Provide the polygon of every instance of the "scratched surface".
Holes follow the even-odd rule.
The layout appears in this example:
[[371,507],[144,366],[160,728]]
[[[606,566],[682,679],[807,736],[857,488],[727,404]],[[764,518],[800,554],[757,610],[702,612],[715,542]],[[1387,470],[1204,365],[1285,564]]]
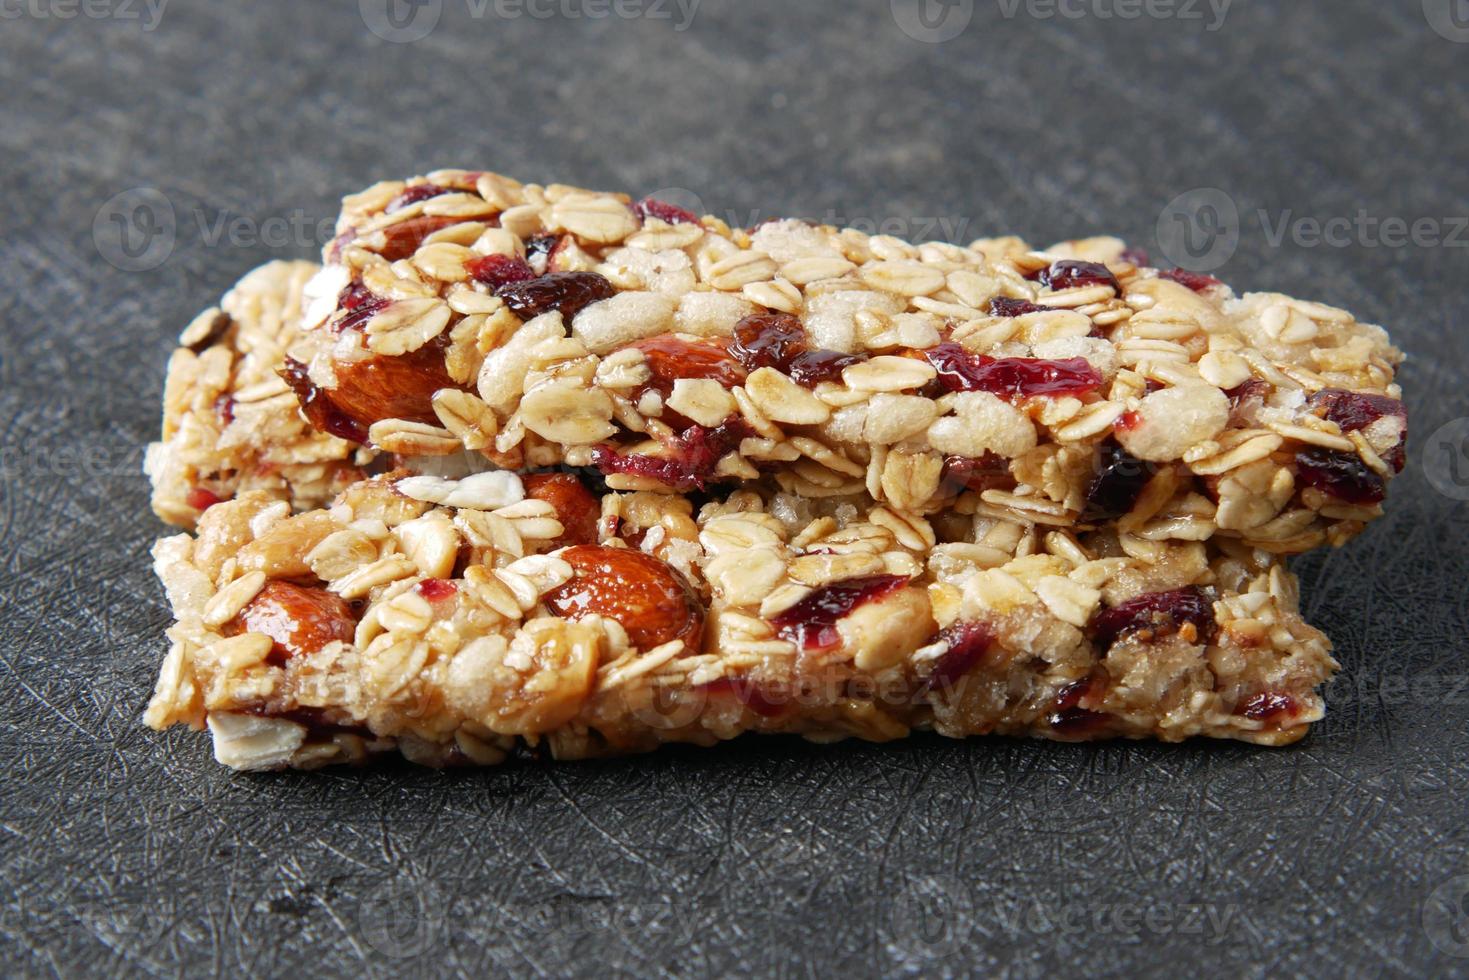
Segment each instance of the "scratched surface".
[[[1469,209],[1469,47],[1434,32],[1418,1],[1237,2],[1218,31],[1181,19],[1033,18],[1025,4],[977,0],[968,30],[944,44],[910,39],[885,0],[832,4],[705,0],[685,31],[675,18],[471,16],[478,5],[446,0],[437,29],[414,44],[381,41],[352,4],[171,2],[152,31],[139,1],[100,21],[41,0],[0,20],[0,439],[0,756],[0,966],[7,973],[426,975],[477,974],[957,973],[1133,975],[1193,963],[1218,974],[1465,974],[1469,880],[1466,522],[1469,466],[1431,433],[1469,412],[1465,376],[1468,250],[1442,244],[1314,246],[1298,225],[1278,240],[1281,218],[1431,218],[1446,238]],[[1303,745],[1284,752],[1215,745],[1064,746],[992,740],[816,747],[780,739],[617,762],[444,775],[410,768],[241,777],[214,765],[203,737],[140,728],[169,617],[145,553],[162,529],[147,512],[139,449],[155,432],[164,362],[177,329],[244,271],[271,257],[310,256],[339,196],[377,178],[457,163],[640,192],[683,187],[745,223],[782,212],[956,239],[1012,231],[1041,242],[1106,230],[1154,248],[1158,217],[1178,194],[1216,186],[1237,206],[1240,242],[1223,273],[1237,285],[1306,293],[1386,324],[1414,357],[1401,375],[1413,410],[1413,459],[1384,520],[1347,550],[1301,561],[1311,616],[1335,638],[1347,673],[1332,690],[1330,719]],[[127,272],[108,235],[108,199],[140,186],[161,192],[174,215],[173,246],[156,268]]]

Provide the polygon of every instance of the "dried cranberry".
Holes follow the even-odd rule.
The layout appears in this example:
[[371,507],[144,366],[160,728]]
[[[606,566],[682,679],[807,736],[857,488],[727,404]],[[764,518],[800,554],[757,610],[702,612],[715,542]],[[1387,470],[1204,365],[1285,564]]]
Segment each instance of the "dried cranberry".
[[649,197],[637,202],[634,206],[634,210],[640,217],[645,219],[651,217],[656,218],[671,224],[685,223],[690,224],[699,224],[699,218],[690,211],[656,199]]
[[1057,694],[1046,720],[1049,726],[1060,735],[1082,736],[1093,732],[1105,723],[1107,715],[1080,707],[1080,702],[1094,691],[1095,679],[1088,677],[1068,685]]
[[495,292],[517,316],[526,321],[553,311],[559,311],[568,323],[585,307],[610,298],[616,294],[616,289],[608,279],[596,272],[552,272],[538,278],[499,287]]
[[1197,293],[1201,293],[1212,287],[1222,285],[1221,281],[1214,277],[1199,273],[1192,272],[1181,268],[1177,268],[1172,270],[1161,272],[1159,277],[1177,283]]
[[843,354],[835,351],[817,350],[799,354],[787,364],[786,372],[794,382],[802,386],[812,388],[821,383],[840,380],[843,370],[852,365],[864,362],[869,359],[867,354]]
[[1119,258],[1123,261],[1131,264],[1137,267],[1145,267],[1150,265],[1150,257],[1148,251],[1144,248],[1132,246],[1127,246],[1120,254]]
[[781,370],[798,356],[808,350],[807,336],[799,318],[787,313],[765,313],[748,316],[736,323],[733,333],[734,337],[729,350],[750,371],[768,367]]
[[456,594],[458,588],[453,582],[442,579],[425,579],[416,585],[416,591],[430,602],[438,602],[449,598]]
[[395,261],[412,256],[430,235],[451,225],[459,223],[461,219],[449,216],[420,216],[389,226],[382,231],[386,241],[379,254],[389,261]]
[[787,313],[764,313],[748,316],[737,323],[729,350],[750,371],[766,367],[780,371],[802,386],[812,388],[823,382],[838,380],[844,368],[868,360],[867,354],[845,354],[830,350],[811,349],[806,331],[798,318]]
[[1257,402],[1262,403],[1270,388],[1269,384],[1257,378],[1250,378],[1238,386],[1224,392],[1236,409],[1248,402]]
[[726,348],[725,344],[717,340],[691,341],[672,335],[661,335],[633,343],[632,347],[642,352],[652,378],[645,387],[656,390],[666,397],[672,392],[675,381],[682,379],[710,379],[718,381],[727,388],[741,385],[745,379],[745,368]]
[[1322,417],[1338,425],[1343,432],[1359,431],[1386,417],[1395,417],[1403,420],[1403,436],[1398,443],[1384,458],[1400,473],[1404,467],[1406,460],[1403,446],[1407,431],[1407,408],[1401,401],[1386,396],[1365,394],[1339,389],[1325,389],[1312,396],[1308,404]]
[[1114,440],[1109,439],[1099,447],[1100,456],[1098,472],[1089,485],[1086,494],[1086,506],[1082,518],[1087,521],[1113,520],[1130,512],[1152,476],[1152,470],[1147,464],[1133,456]]
[[430,183],[424,183],[407,187],[387,204],[384,210],[386,214],[392,214],[412,204],[449,193],[451,189]]
[[1008,461],[991,452],[982,457],[976,458],[957,456],[946,457],[943,470],[943,483],[981,492],[990,489],[1003,489],[1015,486],[1015,481],[1010,473]]
[[1305,486],[1314,488],[1345,502],[1360,505],[1376,504],[1386,498],[1386,482],[1383,477],[1368,467],[1356,453],[1314,447],[1299,452],[1295,458],[1298,481]]
[[1139,413],[1135,411],[1129,411],[1124,413],[1115,420],[1113,424],[1113,428],[1114,432],[1126,432],[1134,430],[1141,424],[1141,417]]
[[1266,692],[1254,696],[1245,701],[1236,713],[1249,719],[1264,722],[1273,721],[1283,716],[1290,717],[1298,713],[1299,707],[1295,699],[1289,694]]
[[948,649],[936,660],[925,684],[927,688],[939,687],[946,688],[952,685],[977,665],[997,640],[994,629],[986,623],[956,623],[929,639],[925,645],[941,642],[947,643]]
[[352,282],[339,293],[337,304],[339,310],[346,311],[347,315],[333,323],[332,329],[339,333],[364,325],[375,314],[389,305],[389,301],[372,293],[360,282]]
[[938,379],[946,390],[952,392],[986,391],[1011,400],[1037,395],[1064,395],[1081,394],[1097,390],[1102,384],[1101,374],[1084,358],[1053,360],[1022,358],[994,358],[970,352],[958,344],[950,342],[941,344],[922,352],[938,372]]
[[1142,633],[1142,639],[1149,642],[1180,632],[1187,624],[1193,627],[1194,635],[1190,642],[1207,643],[1212,637],[1215,624],[1212,601],[1202,588],[1191,586],[1171,591],[1144,594],[1113,607],[1101,609],[1094,616],[1089,626],[1089,631],[1099,650],[1105,652],[1122,636]]
[[882,598],[906,586],[910,580],[906,576],[880,575],[834,583],[816,589],[794,605],[771,618],[770,622],[781,636],[796,643],[803,649],[825,649],[838,645],[841,641],[836,624],[860,605]]
[[468,263],[465,268],[471,277],[495,290],[504,286],[536,279],[536,273],[526,261],[516,256],[495,254],[482,257]]
[[1121,287],[1115,276],[1104,264],[1073,260],[1059,260],[1040,273],[1040,282],[1055,291],[1087,286],[1106,285],[1121,293]]
[[1028,314],[1048,311],[1054,308],[1039,305],[1027,300],[1008,297],[993,297],[989,304],[988,311],[991,316],[1004,317],[1016,317]]
[[1407,462],[1407,407],[1395,398],[1389,398],[1385,395],[1364,395],[1354,391],[1344,391],[1340,388],[1327,388],[1311,396],[1309,405],[1330,422],[1334,422],[1345,432],[1359,432],[1381,419],[1392,417],[1403,420],[1401,435],[1396,445],[1381,456],[1397,473],[1401,473]]
[[282,367],[278,373],[295,394],[308,421],[318,430],[350,442],[363,443],[367,441],[367,427],[359,423],[341,411],[334,405],[326,392],[311,381],[305,364],[287,356]]
[[194,509],[202,512],[221,502],[223,498],[204,487],[196,486],[188,491],[185,502]]
[[758,685],[744,678],[724,676],[697,688],[712,697],[732,696],[743,705],[762,717],[771,718],[778,717],[786,713],[788,706],[787,700],[773,697]]
[[714,479],[714,471],[720,459],[738,446],[743,439],[754,433],[742,419],[734,418],[713,429],[693,424],[669,444],[669,456],[654,456],[643,454],[620,455],[611,446],[602,446],[593,450],[592,463],[603,475],[622,474],[640,476],[655,480],[681,492],[706,489]]

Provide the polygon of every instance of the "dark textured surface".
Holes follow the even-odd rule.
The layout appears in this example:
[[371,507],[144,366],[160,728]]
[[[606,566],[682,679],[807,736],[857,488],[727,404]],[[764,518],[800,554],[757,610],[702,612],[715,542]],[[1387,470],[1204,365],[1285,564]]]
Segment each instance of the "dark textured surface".
[[[523,973],[934,972],[1131,974],[1190,962],[1214,975],[1465,974],[1466,902],[1443,920],[1426,896],[1469,871],[1466,504],[1433,489],[1423,462],[1459,497],[1469,497],[1469,467],[1429,434],[1468,412],[1465,247],[1273,244],[1257,215],[1450,219],[1469,215],[1469,48],[1430,30],[1419,0],[1237,1],[1220,30],[1176,19],[1037,19],[1008,1],[978,0],[967,32],[937,45],[901,33],[886,2],[704,2],[687,31],[666,20],[469,17],[467,0],[446,0],[438,29],[418,43],[388,44],[368,32],[354,2],[169,3],[154,31],[124,17],[59,19],[67,0],[29,0],[0,23],[0,431],[5,455],[0,503],[0,967],[7,973],[273,974]],[[1302,745],[1282,752],[1221,745],[1088,747],[923,737],[887,747],[766,741],[610,763],[446,775],[411,769],[242,777],[217,767],[202,736],[140,728],[169,617],[145,553],[162,528],[148,515],[139,449],[155,432],[163,365],[177,329],[240,274],[267,258],[313,255],[316,230],[258,243],[250,234],[332,217],[338,196],[376,179],[457,163],[617,189],[695,188],[711,210],[895,222],[898,231],[961,238],[1012,231],[1041,242],[1102,230],[1153,248],[1157,216],[1175,196],[1202,186],[1226,190],[1243,216],[1240,248],[1222,273],[1237,285],[1309,294],[1388,325],[1413,358],[1403,372],[1416,441],[1386,518],[1347,550],[1301,561],[1311,616],[1336,639],[1345,668],[1328,721]],[[104,261],[92,224],[109,197],[137,186],[160,190],[176,214],[176,246],[157,269],[127,273]],[[1469,878],[1439,894],[1459,901]]]

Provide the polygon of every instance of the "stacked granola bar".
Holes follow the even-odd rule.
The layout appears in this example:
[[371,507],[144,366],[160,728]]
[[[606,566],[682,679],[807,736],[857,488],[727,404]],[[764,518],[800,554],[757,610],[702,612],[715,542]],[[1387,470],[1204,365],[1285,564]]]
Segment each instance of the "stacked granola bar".
[[169,368],[164,439],[148,455],[159,516],[198,532],[161,541],[154,555],[179,621],[147,722],[211,727],[220,761],[242,768],[322,765],[394,750],[425,764],[492,763],[527,747],[568,759],[730,738],[747,731],[887,739],[925,728],[956,736],[994,732],[1064,739],[1213,736],[1284,745],[1322,716],[1318,689],[1335,668],[1326,639],[1302,620],[1284,556],[1350,539],[1380,512],[1387,485],[1403,465],[1406,416],[1392,373],[1401,358],[1383,332],[1339,310],[1278,295],[1243,295],[1209,277],[1150,269],[1117,239],[1092,239],[1035,251],[1016,239],[922,245],[788,220],[740,231],[667,205],[465,171],[445,171],[348,197],[322,267],[278,264],[256,271],[188,330]]

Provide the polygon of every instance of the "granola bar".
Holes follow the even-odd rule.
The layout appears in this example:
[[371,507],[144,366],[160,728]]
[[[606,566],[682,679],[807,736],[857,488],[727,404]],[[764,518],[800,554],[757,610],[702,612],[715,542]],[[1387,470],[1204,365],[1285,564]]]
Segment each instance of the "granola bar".
[[1336,669],[1327,639],[1300,618],[1294,577],[1268,552],[1229,539],[1155,541],[1120,530],[1082,531],[951,512],[926,519],[860,495],[814,499],[742,489],[698,507],[687,497],[642,491],[595,496],[572,475],[490,472],[459,480],[391,474],[352,485],[328,508],[297,515],[267,491],[249,491],[205,511],[197,533],[160,540],[153,555],[178,621],[146,720],[155,729],[179,723],[212,730],[218,760],[241,770],[357,763],[390,751],[427,765],[495,764],[526,750],[568,759],[650,750],[666,742],[709,744],[748,732],[887,741],[921,729],[956,737],[993,733],[1065,740],[1208,736],[1279,746],[1296,740],[1323,714],[1317,688]]
[[1153,269],[1115,238],[1086,239],[1036,251],[1015,238],[923,245],[798,221],[774,221],[746,231],[657,202],[456,170],[377,185],[346,199],[318,290],[336,297],[313,310],[284,370],[312,424],[343,439],[410,458],[473,451],[508,469],[564,464],[600,469],[613,489],[681,492],[772,477],[789,493],[818,498],[864,493],[900,511],[931,515],[949,509],[1082,532],[1116,523],[1149,540],[1190,541],[1219,536],[1282,555],[1344,542],[1380,513],[1387,483],[1403,467],[1406,414],[1392,377],[1401,357],[1380,328],[1359,323],[1345,311],[1276,294],[1245,294],[1207,276]]
[[302,262],[273,262],[249,272],[220,302],[194,319],[183,332],[167,367],[162,439],[148,448],[145,467],[152,481],[152,508],[165,521],[190,528],[207,507],[243,492],[261,491],[304,510],[324,506],[348,484],[362,476],[356,460],[369,454],[344,440],[319,432],[304,421],[294,396],[279,375],[287,347],[300,339],[300,317],[311,298],[307,288],[320,266]]

